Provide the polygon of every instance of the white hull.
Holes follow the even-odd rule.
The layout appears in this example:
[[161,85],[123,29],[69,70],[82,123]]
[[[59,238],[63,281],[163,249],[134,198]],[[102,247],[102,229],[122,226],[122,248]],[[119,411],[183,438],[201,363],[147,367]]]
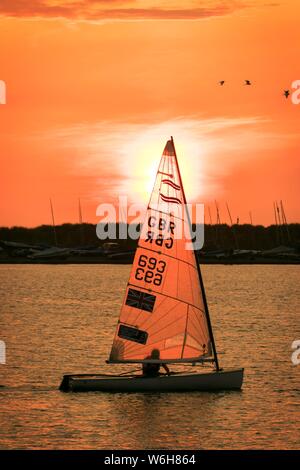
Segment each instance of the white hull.
[[205,391],[238,390],[242,387],[244,369],[228,370],[214,371],[207,373],[203,373],[163,375],[157,377],[129,376],[85,375],[65,375],[60,386],[61,391],[85,392],[90,391],[115,392],[164,392]]

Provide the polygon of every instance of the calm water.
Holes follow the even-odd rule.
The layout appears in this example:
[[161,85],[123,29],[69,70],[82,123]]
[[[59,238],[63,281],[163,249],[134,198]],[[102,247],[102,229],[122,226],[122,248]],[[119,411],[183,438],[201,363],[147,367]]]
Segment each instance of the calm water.
[[203,273],[218,350],[225,353],[219,356],[222,366],[244,366],[246,370],[243,392],[163,394],[105,394],[99,393],[77,394],[62,394],[57,388],[64,373],[111,372],[111,368],[103,363],[108,355],[130,266],[80,265],[37,266],[15,265],[1,265],[0,270],[0,338],[7,344],[7,366],[0,365],[0,409],[0,448],[5,449],[179,449],[224,448],[239,449],[254,448],[277,449],[299,449],[300,405],[300,366],[294,366],[291,361],[291,342],[300,338],[300,303],[299,292],[300,266],[203,266]]

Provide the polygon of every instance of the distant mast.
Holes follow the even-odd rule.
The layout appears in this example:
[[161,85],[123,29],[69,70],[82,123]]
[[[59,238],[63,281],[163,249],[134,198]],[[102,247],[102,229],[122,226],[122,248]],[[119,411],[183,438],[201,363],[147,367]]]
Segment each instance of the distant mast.
[[50,199],[50,206],[51,212],[52,222],[54,237],[55,246],[58,246],[57,239],[56,227],[55,225],[54,212],[51,197]]
[[280,212],[279,205],[277,201],[275,202],[276,206],[277,217],[278,223],[279,235],[280,239],[280,243],[284,244],[284,236],[282,222]]
[[217,225],[221,225],[220,215],[219,211],[219,207],[217,201],[215,200],[216,211],[217,219]]
[[282,220],[283,224],[286,229],[288,240],[289,244],[291,241],[291,236],[285,213],[282,200],[280,202],[280,206],[281,210]]
[[219,232],[218,228],[221,223],[219,211],[219,207],[216,200],[215,199],[216,213],[216,231],[215,229],[216,235],[216,244],[218,248],[219,246]]
[[276,206],[276,202],[274,201],[273,203],[274,215],[276,230],[276,241],[279,246],[280,240],[279,224],[278,222]]
[[226,205],[230,221],[231,225],[231,229],[233,234],[234,242],[236,249],[239,249],[238,242],[235,230],[235,227],[234,227],[230,211],[229,207],[227,202],[226,201]]
[[[214,229],[215,244],[216,246],[218,245],[217,230],[217,226],[215,226]],[[211,213],[210,208],[210,206],[208,206],[208,210],[209,214],[210,224],[213,230],[213,225]]]
[[78,201],[79,217],[79,223],[82,224],[82,215],[81,202],[79,197]]
[[250,210],[249,214],[250,220],[250,224],[252,227],[253,224],[252,213]]
[[273,203],[274,215],[275,222],[276,228],[278,224],[277,220],[276,207],[275,202],[274,201]]
[[210,224],[212,227],[212,220],[210,208],[208,205],[209,218],[210,220]]

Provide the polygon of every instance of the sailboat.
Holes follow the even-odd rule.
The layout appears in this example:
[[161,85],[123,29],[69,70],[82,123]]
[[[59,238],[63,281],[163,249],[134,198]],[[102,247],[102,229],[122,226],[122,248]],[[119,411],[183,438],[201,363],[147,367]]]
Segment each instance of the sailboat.
[[[196,253],[193,248],[190,220],[173,138],[166,143],[160,162],[134,259],[109,357],[108,364],[151,364],[172,364],[183,367],[195,365],[187,370],[182,370],[168,374],[151,375],[139,373],[105,374],[89,374],[65,375],[60,386],[61,391],[143,392],[148,391],[166,392],[232,390],[241,388],[243,380],[243,369],[224,369],[220,368],[201,272]],[[208,371],[206,366],[211,366]]]

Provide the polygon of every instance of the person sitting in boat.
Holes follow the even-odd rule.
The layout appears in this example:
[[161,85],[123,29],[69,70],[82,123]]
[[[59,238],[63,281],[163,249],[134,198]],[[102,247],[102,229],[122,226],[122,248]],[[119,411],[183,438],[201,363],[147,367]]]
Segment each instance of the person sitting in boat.
[[[167,365],[163,363],[143,363],[142,369],[143,373],[143,376],[149,377],[153,377],[158,376],[160,375],[159,371],[161,366],[166,370],[167,375],[170,375],[170,371]],[[160,359],[160,351],[157,349],[153,349],[151,353],[152,354],[148,356],[144,359],[156,359],[156,360]]]

